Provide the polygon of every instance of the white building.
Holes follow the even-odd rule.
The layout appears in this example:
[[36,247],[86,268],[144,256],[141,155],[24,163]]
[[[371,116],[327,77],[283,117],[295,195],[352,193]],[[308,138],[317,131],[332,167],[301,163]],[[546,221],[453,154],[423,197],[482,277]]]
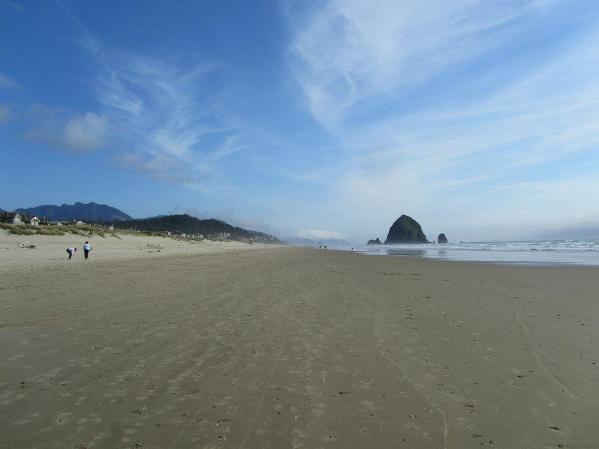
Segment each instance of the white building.
[[11,224],[20,224],[24,221],[22,221],[22,216],[17,212],[6,212],[2,212],[0,216],[0,222]]

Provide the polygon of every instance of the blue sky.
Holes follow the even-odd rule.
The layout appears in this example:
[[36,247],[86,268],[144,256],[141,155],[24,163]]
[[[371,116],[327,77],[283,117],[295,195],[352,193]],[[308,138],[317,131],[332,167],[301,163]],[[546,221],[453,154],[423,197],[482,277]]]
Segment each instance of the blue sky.
[[183,212],[219,218],[286,237],[339,237],[358,241],[377,236],[384,238],[389,225],[403,212],[417,219],[431,239],[443,231],[453,240],[506,239],[567,235],[599,226],[599,6],[593,1],[534,0],[487,2],[470,0],[436,1],[202,1],[34,1],[0,0],[0,207],[7,209],[37,205],[93,201],[110,204],[138,217]]

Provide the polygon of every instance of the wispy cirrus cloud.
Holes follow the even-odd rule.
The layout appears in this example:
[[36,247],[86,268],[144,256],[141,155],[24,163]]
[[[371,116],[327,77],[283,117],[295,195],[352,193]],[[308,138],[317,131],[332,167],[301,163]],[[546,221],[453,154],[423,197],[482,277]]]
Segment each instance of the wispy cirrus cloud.
[[214,75],[215,66],[204,62],[185,67],[176,66],[162,61],[136,55],[104,52],[103,61],[101,73],[96,81],[96,92],[104,113],[114,118],[119,124],[118,131],[124,152],[118,156],[126,165],[156,178],[192,185],[201,182],[212,175],[218,162],[242,148],[235,133],[235,126],[221,113],[219,97],[207,91],[205,79]]
[[[68,19],[76,31],[74,41],[89,57],[97,76],[89,81],[98,105],[95,113],[88,112],[60,126],[48,119],[41,127],[28,133],[29,138],[54,144],[67,142],[70,147],[96,148],[95,142],[105,135],[110,135],[111,151],[118,164],[156,179],[196,186],[213,175],[219,162],[242,148],[233,125],[227,118],[221,103],[223,92],[215,93],[208,89],[207,78],[214,77],[218,65],[189,56],[184,62],[175,62],[148,56],[135,52],[108,47],[63,1],[55,0],[55,5]],[[79,132],[87,128],[89,133]],[[89,141],[84,140],[87,133]]]
[[295,32],[291,50],[297,64],[295,70],[312,112],[324,125],[330,127],[342,121],[352,109],[364,102],[373,101],[377,95],[396,95],[402,90],[421,84],[460,64],[484,53],[517,35],[523,20],[542,12],[549,3],[544,1],[511,1],[491,4],[466,0],[451,1],[404,1],[384,0],[373,3],[360,0],[334,0],[324,3],[324,7],[314,6],[314,11],[302,20],[293,20]]
[[102,70],[95,83],[97,96],[103,111],[118,123],[118,132],[123,152],[116,157],[127,166],[159,179],[181,182],[187,184],[200,181],[211,174],[216,162],[237,150],[237,141],[227,121],[217,113],[214,105],[217,101],[204,91],[203,79],[212,74],[213,66],[201,63],[185,69],[160,61],[135,55],[108,52],[103,55]]
[[[596,151],[599,137],[599,59],[594,49],[599,41],[599,28],[583,27],[551,51],[536,52],[530,42],[538,27],[547,28],[555,18],[551,14],[562,2],[505,2],[498,4],[465,1],[451,2],[364,2],[356,0],[347,2],[332,1],[306,15],[305,21],[298,21],[290,50],[294,70],[313,116],[339,141],[339,166],[329,168],[328,187],[336,192],[333,205],[326,205],[340,214],[354,231],[390,221],[403,212],[413,213],[441,231],[465,229],[464,220],[479,225],[478,238],[486,232],[507,238],[523,232],[521,214],[514,214],[513,203],[526,212],[528,229],[556,222],[565,215],[581,219],[581,210],[589,210],[585,184],[575,181],[581,178],[589,182],[599,163]],[[540,187],[556,201],[537,201]],[[573,191],[575,199],[565,200],[560,186]],[[519,185],[518,191],[500,189],[501,185]],[[527,59],[509,57],[510,53],[529,54]],[[498,220],[504,229],[490,229]],[[599,221],[599,210],[592,211]]]

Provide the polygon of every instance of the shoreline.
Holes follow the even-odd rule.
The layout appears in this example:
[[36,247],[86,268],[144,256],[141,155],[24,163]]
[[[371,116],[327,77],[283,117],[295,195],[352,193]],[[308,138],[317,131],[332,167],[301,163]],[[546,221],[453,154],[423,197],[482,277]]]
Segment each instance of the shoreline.
[[[552,241],[555,247],[539,249],[539,244],[535,246],[533,242],[477,242],[476,245],[493,245],[492,249],[488,247],[483,248],[469,245],[475,245],[470,243],[463,243],[459,245],[429,245],[417,244],[413,246],[406,244],[394,246],[389,245],[381,246],[368,246],[356,247],[351,250],[347,248],[340,248],[338,250],[351,251],[369,256],[378,255],[398,257],[417,257],[432,260],[439,260],[473,262],[514,265],[521,266],[599,266],[599,241],[591,240],[584,240],[587,245],[592,244],[592,249],[576,249],[559,246],[567,241]],[[512,243],[517,243],[522,246],[518,248],[510,247]]]

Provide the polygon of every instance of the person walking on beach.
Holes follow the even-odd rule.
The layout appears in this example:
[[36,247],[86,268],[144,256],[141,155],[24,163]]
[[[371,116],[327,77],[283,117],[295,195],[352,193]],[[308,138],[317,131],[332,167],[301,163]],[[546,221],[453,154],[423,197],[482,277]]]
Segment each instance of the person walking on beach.
[[70,260],[75,252],[77,251],[77,248],[75,247],[68,247],[66,251],[68,254],[68,259]]
[[86,241],[83,246],[84,254],[84,258],[87,259],[88,259],[89,253],[91,250],[92,249],[91,246],[88,241]]

